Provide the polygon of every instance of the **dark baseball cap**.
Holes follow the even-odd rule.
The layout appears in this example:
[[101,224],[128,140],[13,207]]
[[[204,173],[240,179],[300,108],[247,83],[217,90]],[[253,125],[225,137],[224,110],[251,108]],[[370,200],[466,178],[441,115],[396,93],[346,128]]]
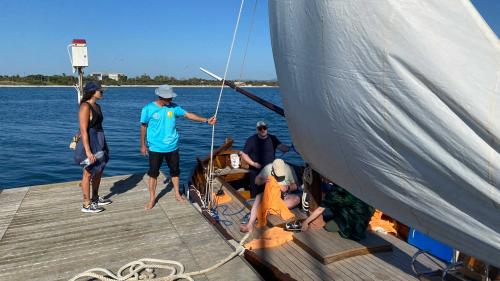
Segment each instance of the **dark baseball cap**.
[[103,90],[101,83],[94,81],[90,81],[86,83],[84,87],[84,92],[87,93],[100,90]]

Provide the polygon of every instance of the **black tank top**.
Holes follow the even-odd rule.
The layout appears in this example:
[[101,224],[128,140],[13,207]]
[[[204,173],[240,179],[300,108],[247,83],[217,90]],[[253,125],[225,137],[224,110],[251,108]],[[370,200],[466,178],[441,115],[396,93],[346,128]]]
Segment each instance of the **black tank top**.
[[94,109],[94,108],[90,103],[86,102],[89,106],[92,112],[92,120],[90,120],[89,124],[89,128],[92,128],[96,130],[97,131],[103,131],[102,122],[103,124],[103,114],[102,114],[100,106],[97,104],[96,105],[96,109]]

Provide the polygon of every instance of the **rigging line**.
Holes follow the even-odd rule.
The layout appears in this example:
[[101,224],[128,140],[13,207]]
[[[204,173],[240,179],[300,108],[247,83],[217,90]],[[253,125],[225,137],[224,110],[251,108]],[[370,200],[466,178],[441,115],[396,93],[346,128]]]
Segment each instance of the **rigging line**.
[[249,43],[251,36],[256,13],[256,9],[258,1],[259,0],[255,0],[252,13],[250,26],[245,49],[244,54],[244,55],[240,71],[239,80],[237,80],[241,82],[242,77],[247,54],[248,50]]
[[[239,11],[236,24],[234,31],[231,45],[226,64],[223,78],[215,112],[214,117],[217,118],[219,108],[222,95],[224,88],[228,70],[237,33],[242,12],[245,0],[242,0]],[[211,180],[213,171],[213,153],[214,145],[215,127],[215,123],[212,127],[211,148],[210,155],[209,170],[208,177],[206,181],[208,184],[209,189],[206,195],[207,197],[207,204],[209,200],[212,204],[213,199],[212,197],[213,185]]]

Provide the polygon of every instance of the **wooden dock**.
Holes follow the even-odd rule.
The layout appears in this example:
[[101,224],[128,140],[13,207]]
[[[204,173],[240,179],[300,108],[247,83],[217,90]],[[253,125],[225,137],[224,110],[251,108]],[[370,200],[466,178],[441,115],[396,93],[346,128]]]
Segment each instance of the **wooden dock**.
[[[166,185],[163,175],[158,178],[158,189],[160,199],[154,209],[145,212],[144,205],[148,201],[147,176],[138,174],[105,178],[102,180],[100,195],[111,199],[113,203],[107,206],[104,212],[96,214],[83,213],[80,211],[82,194],[77,182],[27,187],[3,190],[0,195],[0,280],[67,280],[80,273],[92,268],[99,267],[106,268],[115,273],[121,267],[129,262],[143,258],[151,258],[175,260],[185,265],[185,272],[197,271],[211,266],[231,253],[233,249],[229,244],[190,203],[182,204],[175,201],[173,194]],[[213,271],[204,275],[195,276],[195,280],[261,280],[261,278],[249,264],[241,257],[237,257]]]

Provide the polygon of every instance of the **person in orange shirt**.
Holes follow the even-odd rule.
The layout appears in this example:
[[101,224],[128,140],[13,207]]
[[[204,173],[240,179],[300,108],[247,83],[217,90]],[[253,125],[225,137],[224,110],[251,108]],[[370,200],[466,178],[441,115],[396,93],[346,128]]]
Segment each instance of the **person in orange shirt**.
[[284,220],[294,219],[294,215],[288,210],[300,204],[300,195],[294,194],[300,191],[297,185],[293,170],[281,159],[275,159],[273,162],[264,168],[255,180],[257,184],[265,183],[264,191],[256,196],[250,215],[250,219],[247,223],[240,226],[240,232],[248,232],[253,230],[253,225],[257,219],[257,227],[265,226],[268,214],[278,215]]

